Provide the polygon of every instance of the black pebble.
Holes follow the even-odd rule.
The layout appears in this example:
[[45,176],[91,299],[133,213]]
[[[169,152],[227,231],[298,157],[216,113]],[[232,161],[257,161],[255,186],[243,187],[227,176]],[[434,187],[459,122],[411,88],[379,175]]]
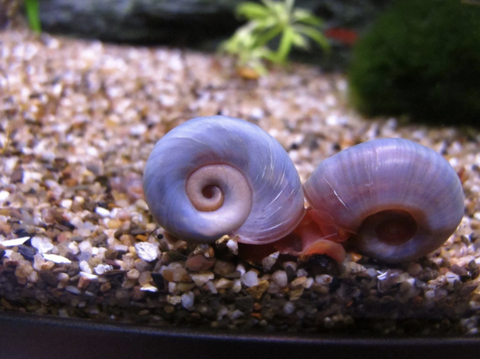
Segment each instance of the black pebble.
[[248,295],[249,296],[239,297],[235,299],[235,305],[237,309],[243,312],[250,312],[253,310],[254,300],[252,296]]
[[35,248],[26,246],[25,245],[21,245],[17,247],[19,252],[25,259],[32,261],[34,260],[34,256],[36,253],[37,252]]
[[152,279],[158,289],[159,290],[163,290],[165,287],[165,281],[163,276],[159,273],[151,273]]
[[24,228],[20,228],[14,231],[14,232],[17,236],[18,238],[25,237],[31,237],[31,234],[27,232]]
[[329,292],[332,293],[336,291],[341,285],[341,281],[336,277],[332,277],[332,281],[329,286]]

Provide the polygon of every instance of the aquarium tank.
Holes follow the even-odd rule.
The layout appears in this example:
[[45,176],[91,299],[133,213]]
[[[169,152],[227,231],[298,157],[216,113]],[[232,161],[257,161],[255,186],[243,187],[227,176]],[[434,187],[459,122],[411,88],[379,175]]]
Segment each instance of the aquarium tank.
[[2,358],[119,357],[184,357],[194,351],[200,358],[288,356],[351,356],[368,350],[369,356],[416,357],[476,356],[480,347],[480,134],[479,130],[480,2],[475,0],[317,1],[271,0],[249,1],[179,0],[82,2],[71,0],[0,1],[0,351]]

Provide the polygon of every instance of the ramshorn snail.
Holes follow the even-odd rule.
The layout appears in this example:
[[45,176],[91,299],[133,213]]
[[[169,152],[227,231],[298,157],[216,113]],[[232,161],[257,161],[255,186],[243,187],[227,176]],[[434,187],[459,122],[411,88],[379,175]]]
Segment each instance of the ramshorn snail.
[[[409,140],[399,139],[378,139],[354,146],[327,159],[318,166],[302,188],[298,174],[288,155],[278,142],[258,127],[243,120],[219,116],[189,120],[164,136],[155,146],[147,162],[144,174],[144,193],[154,219],[169,233],[178,238],[193,242],[212,242],[226,234],[236,238],[241,243],[269,246],[284,253],[302,256],[313,254],[327,254],[339,261],[343,260],[345,252],[340,243],[348,239],[348,243],[358,251],[385,262],[402,262],[423,256],[441,246],[455,230],[461,220],[464,210],[464,199],[460,181],[455,171],[443,157],[434,151]],[[304,194],[310,205],[305,215]]]
[[308,201],[314,209],[316,218],[321,218],[323,223],[329,223],[352,235],[349,241],[356,250],[386,262],[403,262],[425,255],[441,246],[456,229],[464,215],[464,198],[461,183],[455,171],[443,157],[431,149],[405,139],[391,138],[374,140],[351,147],[327,159],[320,164],[304,185],[304,191]]
[[155,220],[174,236],[188,241],[199,242],[212,242],[226,234],[237,236],[242,243],[263,244],[278,240],[295,228],[304,216],[304,198],[298,173],[288,155],[278,142],[257,126],[242,120],[220,116],[209,117],[192,119],[177,127],[164,136],[155,146],[147,162],[144,174],[144,191],[147,202]]

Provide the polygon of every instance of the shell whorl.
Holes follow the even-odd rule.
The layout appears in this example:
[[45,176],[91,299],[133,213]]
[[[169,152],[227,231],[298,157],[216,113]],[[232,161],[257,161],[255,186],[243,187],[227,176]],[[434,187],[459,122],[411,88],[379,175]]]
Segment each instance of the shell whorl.
[[[464,215],[464,198],[461,183],[455,171],[441,155],[430,149],[411,141],[399,138],[374,140],[354,146],[327,159],[320,164],[304,185],[304,191],[309,204],[338,227],[355,234],[351,242],[354,247],[361,252],[387,262],[400,262],[420,257],[440,247],[456,229]],[[387,242],[381,238],[385,233],[392,236]]]
[[212,242],[226,234],[238,236],[240,242],[256,244],[270,243],[277,240],[292,231],[304,216],[304,197],[298,173],[288,155],[278,142],[257,126],[242,120],[221,116],[211,116],[192,119],[175,128],[158,141],[148,159],[144,173],[144,190],[147,203],[154,218],[164,229],[179,238],[194,242]]

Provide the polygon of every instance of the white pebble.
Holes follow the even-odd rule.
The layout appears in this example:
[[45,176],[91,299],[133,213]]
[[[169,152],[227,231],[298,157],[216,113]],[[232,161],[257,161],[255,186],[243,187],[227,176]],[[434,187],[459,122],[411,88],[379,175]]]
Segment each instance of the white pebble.
[[127,245],[119,244],[115,244],[113,249],[116,251],[121,252],[128,252],[128,247]]
[[290,302],[285,303],[284,307],[283,308],[285,313],[290,314],[291,314],[295,311],[295,307],[294,303],[289,301]]
[[46,253],[53,249],[54,246],[51,241],[50,238],[36,236],[31,238],[31,245],[35,248],[36,248],[39,253]]
[[67,247],[69,247],[68,248],[72,254],[77,255],[80,251],[77,242],[70,242]]
[[259,281],[257,272],[253,270],[250,270],[241,276],[242,283],[246,286],[248,287],[252,287],[258,285]]
[[190,292],[182,294],[181,298],[182,306],[186,309],[188,310],[193,309],[195,297],[193,292]]
[[232,288],[234,283],[232,281],[225,278],[221,278],[214,282],[214,284],[216,289],[221,289]]
[[276,262],[279,256],[280,252],[275,252],[266,257],[262,260],[262,264],[263,266],[267,271],[271,269]]
[[245,315],[244,314],[243,312],[239,310],[234,310],[236,311],[231,312],[229,316],[230,319],[233,320],[237,319]]
[[104,217],[110,217],[110,213],[111,214],[109,210],[102,207],[97,206],[95,209],[95,212],[101,216]]
[[91,234],[91,230],[86,228],[79,228],[77,232],[78,235],[82,237],[89,237]]
[[98,275],[102,275],[107,272],[111,270],[113,270],[113,266],[106,264],[98,264],[94,269],[95,273]]
[[155,286],[148,284],[143,286],[139,289],[142,291],[154,292],[158,292],[158,288],[155,287]]
[[70,199],[65,199],[60,202],[60,206],[67,209],[70,209],[73,203],[74,202]]
[[146,125],[142,124],[137,124],[139,125],[132,126],[130,129],[130,134],[134,136],[138,136],[144,134],[147,130],[147,129]]
[[42,255],[38,253],[34,255],[34,259],[33,268],[38,271],[40,271],[42,267],[42,266],[45,262],[45,261]]
[[246,270],[244,266],[242,264],[238,264],[236,268],[236,271],[240,273],[241,275],[245,274]]
[[148,262],[154,261],[154,260],[158,258],[159,253],[158,244],[148,243],[150,242],[140,242],[136,244],[135,243],[135,248],[139,257],[144,260]]
[[318,284],[326,285],[331,283],[332,281],[332,276],[325,274],[320,274],[322,275],[317,275],[315,278],[315,282],[320,283]]
[[287,286],[288,284],[288,279],[287,275],[285,271],[278,270],[272,274],[272,278],[274,282],[282,288]]
[[1,242],[0,243],[2,246],[7,247],[11,247],[21,245],[27,241],[31,237],[20,237],[22,238],[11,239],[13,240],[8,240]]
[[205,285],[206,285],[209,290],[210,290],[212,294],[216,294],[218,293],[217,288],[216,288],[214,283],[212,281],[208,281]]
[[0,201],[4,201],[7,200],[10,195],[11,194],[7,191],[4,190],[0,191]]
[[87,240],[85,240],[79,243],[79,248],[81,252],[91,253],[92,251],[92,247],[91,243]]
[[66,286],[65,289],[67,291],[74,294],[78,294],[77,295],[82,293],[77,287],[73,286]]
[[236,241],[229,239],[226,244],[232,254],[237,255],[238,253],[238,244]]
[[250,116],[252,119],[256,119],[258,120],[264,117],[264,111],[260,108],[257,107],[257,108],[252,109]]
[[228,315],[228,308],[227,308],[224,306],[220,307],[220,308],[217,313],[217,320],[221,320],[227,313]]
[[303,287],[309,289],[312,285],[314,283],[314,279],[312,277],[308,277],[304,283],[303,282]]
[[75,216],[70,219],[70,223],[77,228],[82,228],[84,227],[84,223],[83,222],[78,216]]
[[240,279],[236,279],[235,278],[234,283],[232,288],[235,293],[239,293],[240,292],[242,288],[242,284]]
[[92,270],[90,266],[87,261],[81,261],[79,264],[79,266],[80,270],[87,273],[92,274]]
[[79,274],[80,274],[80,276],[87,278],[91,280],[95,280],[98,279],[98,276],[91,273],[81,271]]
[[48,254],[44,253],[43,255],[44,259],[45,259],[58,264],[68,264],[72,262],[69,259],[59,255],[52,254]]
[[308,272],[304,269],[302,268],[298,270],[297,273],[297,277],[304,277],[308,276]]
[[211,272],[207,272],[205,273],[191,273],[190,276],[193,281],[194,281],[195,285],[200,287],[209,281],[214,279],[214,274]]

